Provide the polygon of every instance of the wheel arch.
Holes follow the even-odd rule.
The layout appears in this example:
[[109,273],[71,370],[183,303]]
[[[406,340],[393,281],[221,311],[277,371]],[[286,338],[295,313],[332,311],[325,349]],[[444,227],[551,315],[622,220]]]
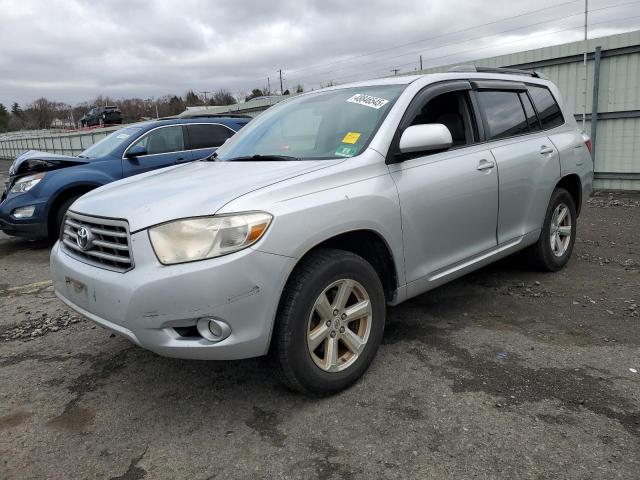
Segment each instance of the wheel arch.
[[52,197],[47,216],[47,228],[50,235],[53,233],[53,228],[55,228],[55,218],[59,207],[67,200],[75,196],[80,196],[87,193],[92,190],[101,186],[100,184],[88,183],[81,183],[68,186],[58,192]]
[[582,205],[582,183],[580,178],[576,173],[571,173],[561,178],[556,184],[555,188],[562,188],[568,191],[572,198],[573,198],[576,209],[576,215],[578,216],[580,213]]
[[377,231],[365,228],[339,233],[318,242],[308,249],[299,258],[289,276],[293,273],[298,265],[309,255],[313,252],[325,248],[330,248],[347,251],[360,256],[372,265],[381,281],[387,302],[391,301],[399,285],[397,267],[392,251],[384,237]]
[[[305,251],[298,259],[284,281],[277,307],[277,312],[280,310],[285,293],[288,281],[295,272],[298,266],[312,253],[325,248],[329,248],[347,251],[360,256],[372,265],[381,281],[386,301],[390,302],[394,300],[395,293],[399,287],[399,278],[396,265],[392,251],[384,237],[378,231],[364,228],[344,232],[336,234],[316,243]],[[277,313],[271,329],[268,352],[273,350],[274,333],[277,321]]]

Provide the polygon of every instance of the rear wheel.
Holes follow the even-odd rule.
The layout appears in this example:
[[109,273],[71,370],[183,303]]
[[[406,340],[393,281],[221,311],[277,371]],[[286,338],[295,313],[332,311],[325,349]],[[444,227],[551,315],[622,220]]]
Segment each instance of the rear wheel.
[[346,388],[355,382],[367,369],[374,358],[382,338],[385,320],[385,297],[379,277],[371,265],[360,256],[340,250],[327,249],[314,252],[298,266],[287,283],[280,306],[274,336],[272,355],[279,376],[288,386],[305,394],[318,395],[330,394]]
[[547,211],[539,241],[527,250],[528,257],[535,268],[544,271],[556,271],[564,267],[569,260],[573,249],[576,233],[576,222],[577,218],[575,204],[571,195],[565,189],[557,188],[553,193]]

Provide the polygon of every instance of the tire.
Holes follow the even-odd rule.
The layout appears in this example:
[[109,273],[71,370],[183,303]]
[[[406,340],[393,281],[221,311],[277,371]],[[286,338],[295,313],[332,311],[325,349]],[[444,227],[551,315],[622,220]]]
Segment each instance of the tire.
[[57,210],[53,219],[55,223],[50,226],[49,238],[52,242],[60,238],[60,234],[63,227],[64,218],[66,213],[69,208],[81,195],[76,195],[64,200],[60,205]]
[[[577,217],[575,204],[571,195],[564,189],[556,188],[551,197],[540,236],[536,244],[532,245],[525,252],[532,266],[537,270],[553,272],[557,271],[564,267],[570,259],[575,242]],[[559,212],[565,212],[559,226],[555,224]],[[552,248],[552,239],[555,243]],[[555,231],[555,236],[551,236]]]
[[[307,395],[320,396],[335,393],[348,387],[358,380],[368,368],[376,354],[384,332],[386,302],[381,281],[373,267],[360,256],[342,250],[324,249],[312,253],[297,266],[287,283],[281,299],[272,341],[271,358],[278,376],[290,388]],[[342,313],[359,303],[363,308],[360,315],[354,314],[352,321],[346,320]],[[341,288],[350,292],[344,309],[339,307],[338,294]],[[312,352],[307,335],[316,331],[316,338],[323,338]],[[355,338],[364,341],[361,348],[347,349],[347,340]],[[333,364],[331,355],[332,345],[337,347],[337,361]],[[325,308],[314,306],[323,296],[326,300]],[[369,307],[368,312],[363,303],[367,298]],[[328,315],[320,315],[318,311],[324,311]],[[339,313],[334,316],[334,305]],[[328,319],[332,326],[327,325]]]

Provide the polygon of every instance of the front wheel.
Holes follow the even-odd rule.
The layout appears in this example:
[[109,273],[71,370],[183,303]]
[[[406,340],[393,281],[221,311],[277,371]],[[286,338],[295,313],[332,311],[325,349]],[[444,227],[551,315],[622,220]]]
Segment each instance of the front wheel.
[[63,230],[66,213],[69,208],[81,195],[77,195],[64,200],[59,206],[54,216],[53,221],[49,228],[49,239],[52,241],[59,239]]
[[272,356],[280,378],[290,387],[303,393],[313,395],[324,395],[334,393],[350,386],[366,371],[375,356],[383,335],[385,319],[385,298],[381,282],[374,268],[360,256],[342,250],[326,249],[312,253],[298,265],[287,283],[279,309],[272,347]]
[[575,243],[577,217],[575,204],[571,195],[565,189],[557,188],[553,193],[547,211],[543,227],[538,242],[528,249],[527,253],[531,262],[536,269],[547,271],[557,271],[564,267],[569,260]]

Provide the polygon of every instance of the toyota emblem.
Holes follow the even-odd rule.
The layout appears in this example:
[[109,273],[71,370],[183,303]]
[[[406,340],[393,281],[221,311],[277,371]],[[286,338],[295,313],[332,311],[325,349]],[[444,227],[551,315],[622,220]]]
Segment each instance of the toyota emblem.
[[83,250],[87,250],[91,245],[91,233],[88,229],[84,227],[80,227],[77,231],[76,236],[76,242],[79,247]]

